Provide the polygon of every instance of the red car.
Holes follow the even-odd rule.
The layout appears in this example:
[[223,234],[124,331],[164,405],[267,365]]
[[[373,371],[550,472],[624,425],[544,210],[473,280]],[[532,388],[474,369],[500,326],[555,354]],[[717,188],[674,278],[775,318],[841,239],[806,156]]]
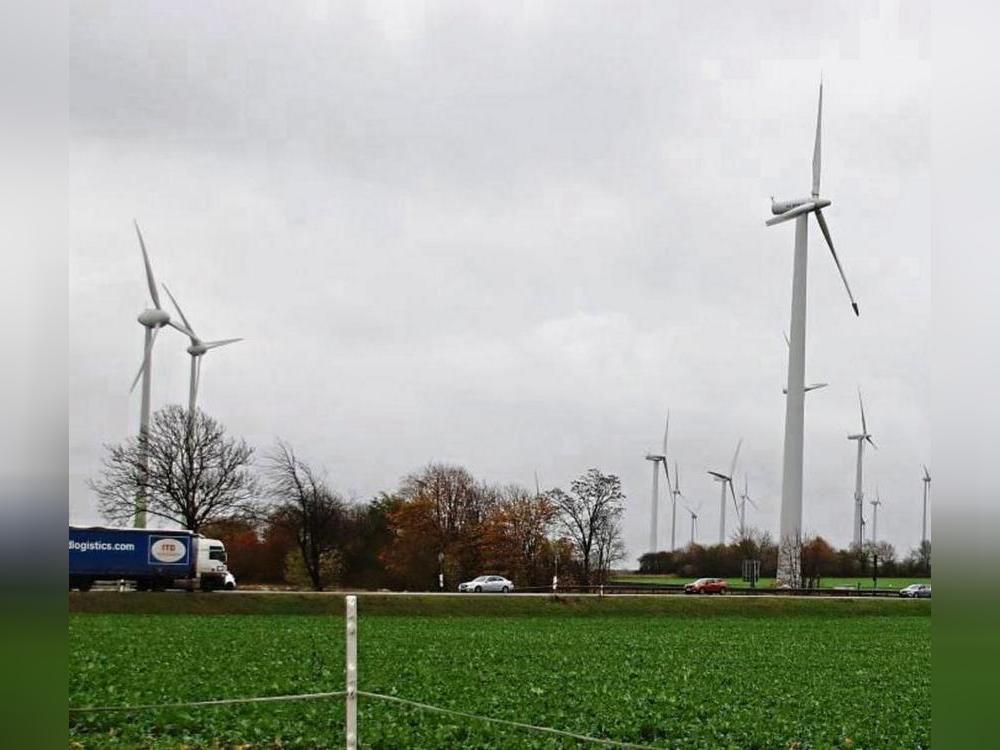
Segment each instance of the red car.
[[719,578],[700,578],[695,581],[685,585],[684,590],[686,594],[725,594],[728,589],[728,584],[726,580]]

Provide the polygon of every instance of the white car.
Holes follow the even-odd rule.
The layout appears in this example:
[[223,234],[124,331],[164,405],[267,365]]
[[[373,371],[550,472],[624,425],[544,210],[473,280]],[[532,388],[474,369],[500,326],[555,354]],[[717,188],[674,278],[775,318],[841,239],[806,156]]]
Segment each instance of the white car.
[[497,592],[506,593],[514,590],[514,584],[508,579],[501,576],[489,575],[484,575],[467,582],[461,583],[458,588],[459,592]]

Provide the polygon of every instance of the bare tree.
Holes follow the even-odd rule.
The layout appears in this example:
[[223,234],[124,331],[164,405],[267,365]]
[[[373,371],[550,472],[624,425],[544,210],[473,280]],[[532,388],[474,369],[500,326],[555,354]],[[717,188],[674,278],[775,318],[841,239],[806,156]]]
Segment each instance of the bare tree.
[[268,496],[275,506],[272,516],[273,523],[286,528],[295,537],[303,568],[314,589],[321,592],[330,582],[330,572],[338,568],[331,563],[339,554],[349,535],[351,516],[344,500],[328,486],[325,476],[307,463],[299,459],[289,444],[279,440],[265,458],[264,470]]
[[577,550],[581,572],[581,584],[590,585],[593,572],[604,573],[614,559],[618,559],[616,539],[620,545],[618,526],[623,510],[624,497],[619,478],[612,474],[604,475],[597,468],[593,468],[572,482],[569,494],[558,488],[546,494],[557,510],[559,520]]
[[[89,486],[96,493],[102,514],[112,522],[127,522],[135,516],[137,496],[147,497],[147,513],[197,532],[206,524],[225,518],[243,517],[253,512],[256,484],[251,469],[253,450],[243,440],[228,436],[223,425],[200,410],[192,414],[178,405],[170,405],[155,413],[147,435],[131,438],[123,443],[105,446],[107,452],[99,478],[89,480]],[[148,468],[143,467],[143,448],[148,456]]]

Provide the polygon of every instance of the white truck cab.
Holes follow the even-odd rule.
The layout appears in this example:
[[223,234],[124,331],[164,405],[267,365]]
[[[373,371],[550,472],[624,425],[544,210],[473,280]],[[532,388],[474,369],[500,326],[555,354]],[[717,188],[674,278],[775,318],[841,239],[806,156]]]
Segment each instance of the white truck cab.
[[228,582],[226,577],[231,578],[235,589],[235,579],[228,571],[226,566],[227,556],[225,548],[221,541],[202,537],[198,539],[197,551],[196,574],[203,590],[210,590],[224,588]]

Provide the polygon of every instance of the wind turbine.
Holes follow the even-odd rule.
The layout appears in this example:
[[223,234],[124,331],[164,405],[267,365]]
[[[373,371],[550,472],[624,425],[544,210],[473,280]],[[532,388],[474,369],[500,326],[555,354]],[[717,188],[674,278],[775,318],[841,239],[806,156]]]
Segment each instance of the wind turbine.
[[697,512],[700,508],[700,501],[694,510],[690,506],[684,505],[685,510],[690,514],[691,526],[689,546],[693,546],[696,534],[698,514]]
[[[684,497],[679,488],[679,468],[675,459],[674,485],[670,490],[672,501],[671,543],[671,551],[676,549],[675,539],[676,525],[676,519],[677,499]],[[668,488],[669,486],[669,478],[668,480]]]
[[868,431],[860,388],[858,393],[861,418],[861,432],[848,436],[848,440],[856,440],[858,444],[857,450],[856,473],[856,484],[854,496],[855,505],[854,512],[854,544],[859,547],[863,542],[862,518],[863,512],[863,489],[862,485],[863,475],[863,464],[864,446],[866,442],[877,449],[871,435]]
[[737,461],[742,442],[740,437],[734,454],[729,473],[725,474],[719,472],[707,471],[715,480],[721,483],[720,514],[720,539],[719,544],[725,545],[726,509],[726,491],[728,486],[729,491],[733,498],[734,506],[737,505],[735,493],[732,479],[734,475]]
[[658,520],[659,492],[658,481],[660,466],[662,464],[669,488],[670,482],[666,459],[667,445],[669,426],[669,412],[668,410],[661,454],[646,453],[645,459],[652,462],[652,487],[651,508],[649,552],[658,552]]
[[[804,392],[821,389],[827,387],[829,383],[822,382],[820,383],[813,383],[804,386]],[[790,342],[787,334],[783,332],[784,339],[788,348],[790,348]],[[782,388],[782,393],[787,396],[788,390],[786,386]]]
[[748,502],[755,508],[759,510],[759,508],[749,495],[748,490],[748,478],[745,474],[745,483],[743,492],[740,497],[741,501],[740,508],[740,537],[746,539],[746,526],[745,522],[746,516],[746,506]]
[[[143,360],[130,388],[131,393],[142,378],[140,417],[140,473],[144,479],[148,471],[148,458],[146,442],[150,417],[152,349],[161,328],[169,325],[184,333],[189,334],[187,330],[172,321],[168,312],[162,308],[154,276],[149,258],[139,226],[134,220],[144,264],[148,288],[153,306],[142,311],[136,320],[144,327],[144,347]],[[147,494],[144,487],[137,493],[134,526],[140,528],[146,525]]]
[[872,543],[877,545],[877,518],[878,508],[882,503],[877,487],[876,490],[876,499],[870,502],[873,508],[872,527]]
[[931,480],[927,467],[923,466],[924,471],[923,482],[923,509],[922,532],[921,543],[926,545],[927,539],[927,504]]
[[235,338],[206,342],[199,338],[184,314],[176,300],[164,283],[163,286],[184,324],[186,335],[191,339],[187,351],[191,357],[189,393],[189,416],[193,419],[200,380],[201,362],[203,357],[207,351],[243,340],[240,338]]
[[820,197],[822,92],[822,81],[820,86],[812,171],[812,197],[776,202],[772,195],[771,212],[775,215],[764,223],[769,226],[795,219],[795,231],[790,338],[786,403],[781,514],[779,541],[779,550],[787,550],[779,555],[777,575],[779,581],[797,585],[799,577],[802,521],[802,475],[803,471],[805,335],[808,245],[808,214],[814,214],[835,262],[856,315],[860,313],[836,253],[822,209],[831,205],[831,200]]

